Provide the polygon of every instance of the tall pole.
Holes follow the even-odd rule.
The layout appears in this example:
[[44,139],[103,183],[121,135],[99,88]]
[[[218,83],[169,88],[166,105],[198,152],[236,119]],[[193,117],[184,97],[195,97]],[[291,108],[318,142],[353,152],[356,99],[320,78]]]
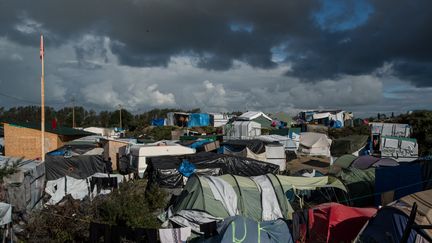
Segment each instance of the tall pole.
[[73,105],[72,110],[72,114],[73,118],[72,116],[73,120],[72,122],[72,126],[74,129],[76,125],[75,124],[75,106],[74,101],[75,103],[75,97],[72,97],[72,107]]
[[119,113],[120,125],[120,129],[122,129],[122,107],[120,103],[119,106]]
[[43,35],[41,35],[40,53],[41,63],[41,158],[43,162],[45,159],[45,106],[44,81],[44,50]]

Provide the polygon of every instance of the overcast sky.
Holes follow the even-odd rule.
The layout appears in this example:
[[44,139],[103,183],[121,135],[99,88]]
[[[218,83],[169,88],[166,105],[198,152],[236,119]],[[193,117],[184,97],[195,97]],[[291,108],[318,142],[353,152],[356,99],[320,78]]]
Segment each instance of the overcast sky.
[[76,0],[72,1],[50,0],[0,0],[0,106],[28,105],[40,102],[40,80],[39,35],[45,35],[46,103],[57,108],[70,105],[73,96],[79,105],[98,110],[116,108],[119,104],[137,113],[154,108],[200,108],[205,111],[261,110],[267,112],[284,111],[294,113],[300,109],[323,108],[339,108],[353,111],[361,117],[383,111],[387,113],[429,108],[432,102],[432,0],[189,0]]

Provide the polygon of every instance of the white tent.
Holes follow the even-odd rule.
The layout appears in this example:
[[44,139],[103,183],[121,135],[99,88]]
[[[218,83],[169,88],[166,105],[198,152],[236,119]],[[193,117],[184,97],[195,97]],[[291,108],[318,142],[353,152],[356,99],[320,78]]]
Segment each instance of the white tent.
[[264,113],[263,112],[253,111],[249,111],[245,113],[244,113],[237,118],[240,120],[245,120],[250,121],[255,119],[261,116],[262,116],[270,121],[272,121],[272,119]]
[[331,143],[332,141],[325,134],[309,132],[305,132],[300,134],[300,141],[299,152],[304,154],[311,155],[317,155],[330,156],[330,149]]

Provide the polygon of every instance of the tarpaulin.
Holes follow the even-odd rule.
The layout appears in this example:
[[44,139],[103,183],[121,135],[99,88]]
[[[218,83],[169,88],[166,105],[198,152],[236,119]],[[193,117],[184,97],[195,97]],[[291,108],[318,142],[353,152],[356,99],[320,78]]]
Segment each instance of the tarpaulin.
[[47,155],[45,162],[46,172],[46,176],[47,180],[55,180],[62,177],[67,176],[72,177],[76,179],[83,179],[88,177],[98,172],[102,173],[106,172],[106,164],[104,160],[102,155],[81,155],[69,157]]
[[147,170],[149,178],[149,185],[156,184],[161,187],[172,188],[177,188],[183,186],[183,177],[178,169],[183,160],[186,159],[197,167],[195,174],[200,175],[205,171],[205,175],[211,175],[213,176],[225,174],[231,174],[245,176],[255,176],[270,173],[279,173],[279,166],[272,164],[243,157],[224,155],[208,152],[202,152],[197,154],[177,156],[164,156],[149,158]]
[[226,146],[232,151],[240,151],[246,148],[246,147],[250,149],[253,153],[260,154],[265,152],[265,145],[270,144],[280,144],[277,142],[268,142],[256,139],[252,139],[250,140],[231,140],[225,141],[220,145]]
[[11,223],[12,221],[12,206],[13,205],[1,202],[0,203],[0,226]]
[[203,113],[193,113],[189,115],[188,128],[194,127],[209,126],[210,124],[210,118],[209,114]]
[[152,119],[151,124],[153,126],[158,126],[156,127],[164,126],[165,124],[165,119],[163,118],[154,118],[156,119]]
[[376,195],[375,197],[376,205],[381,205],[381,194],[390,191],[394,191],[394,196],[393,201],[407,195],[418,192],[423,190],[422,166],[418,163],[402,163],[398,166],[390,167],[380,167],[376,168],[375,173],[375,191]]

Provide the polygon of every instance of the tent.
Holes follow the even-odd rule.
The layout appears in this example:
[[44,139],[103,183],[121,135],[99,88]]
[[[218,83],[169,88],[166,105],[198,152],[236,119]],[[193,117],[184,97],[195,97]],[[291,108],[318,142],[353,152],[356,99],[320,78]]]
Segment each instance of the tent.
[[332,141],[331,148],[331,152],[332,156],[336,156],[337,157],[346,154],[353,154],[357,156],[358,156],[361,150],[365,148],[366,145],[368,140],[368,136],[366,135],[350,135],[350,136],[339,138]]
[[[304,226],[294,226],[293,229],[302,229],[298,234],[300,239],[294,239],[303,242],[352,242],[358,234],[364,225],[377,211],[375,208],[360,208],[350,207],[336,203],[326,203],[314,207],[308,210],[307,215],[307,219]],[[295,220],[294,225],[300,221]]]
[[342,155],[342,156],[337,158],[334,162],[333,165],[343,168],[349,168],[353,162],[357,157],[353,155],[349,154],[345,154],[347,155]]
[[350,168],[346,169],[342,169],[335,174],[331,173],[343,182],[347,189],[349,197],[349,201],[350,205],[359,207],[370,206],[374,206],[375,181],[375,168],[370,168],[365,170],[361,170],[356,168]]
[[380,158],[367,155],[363,156],[361,156],[354,160],[351,166],[360,169],[365,169],[370,167],[380,159]]
[[328,138],[325,134],[309,132],[305,132],[300,134],[300,141],[299,152],[309,155],[317,155],[330,156],[330,148],[332,141],[332,140]]
[[292,243],[293,241],[288,227],[285,221],[280,219],[269,221],[258,222],[248,218],[240,216],[232,216],[234,217],[229,217],[220,222],[217,229],[218,235],[201,241],[203,243],[216,243],[251,242],[274,243],[276,242],[281,243]]
[[[421,225],[432,226],[432,190],[427,190],[403,197],[399,200],[392,203],[387,206],[381,208],[374,217],[370,219],[365,228],[362,230],[357,238],[361,242],[400,242],[409,223],[409,218],[412,212],[413,204],[417,203],[417,212],[415,215],[413,225]],[[432,242],[432,229],[411,229],[412,230],[407,229],[407,242]]]
[[[301,190],[317,190],[317,188],[337,188],[343,191],[347,190],[340,181],[335,178],[326,176],[309,178],[301,177],[282,176],[270,174],[252,177],[244,177],[227,174],[218,177],[206,176],[194,176],[190,177],[182,192],[172,207],[172,211],[173,215],[181,211],[194,210],[199,210],[207,213],[215,217],[226,218],[230,216],[241,215],[258,221],[269,220],[274,220],[280,218],[291,218],[293,210],[291,204],[297,197],[301,197]],[[169,219],[186,227],[184,220],[179,220],[175,216]],[[287,200],[289,195],[291,195],[291,201]]]
[[173,156],[162,156],[150,158],[148,164],[147,172],[149,180],[149,185],[157,185],[164,188],[181,188],[184,184],[185,177],[180,173],[178,169],[182,162],[182,161],[186,160],[195,165],[196,169],[195,174],[200,175],[214,175],[212,176],[227,174],[231,174],[245,176],[254,176],[269,173],[278,173],[280,168],[276,165],[252,159],[228,155],[224,155],[208,152],[202,152],[193,155]]

